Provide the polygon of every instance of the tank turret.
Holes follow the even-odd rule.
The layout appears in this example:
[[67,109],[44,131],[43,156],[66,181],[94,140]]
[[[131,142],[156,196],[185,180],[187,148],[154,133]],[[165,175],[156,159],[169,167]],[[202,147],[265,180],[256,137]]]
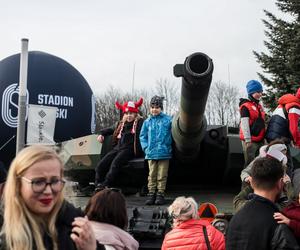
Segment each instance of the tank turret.
[[205,136],[207,124],[204,114],[210,86],[211,84],[213,69],[213,60],[203,53],[198,52],[192,54],[186,58],[184,64],[176,64],[174,67],[174,75],[177,77],[182,77],[182,81],[180,105],[180,112],[174,117],[172,125],[172,135],[175,142],[175,146],[176,156],[183,161],[193,161],[199,154],[201,142]]

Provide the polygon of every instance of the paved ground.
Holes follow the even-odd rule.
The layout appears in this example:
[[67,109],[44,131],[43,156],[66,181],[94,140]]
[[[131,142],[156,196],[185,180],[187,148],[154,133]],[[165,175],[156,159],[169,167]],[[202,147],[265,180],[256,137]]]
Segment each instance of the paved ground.
[[[215,204],[218,208],[220,212],[233,212],[232,202],[234,195],[238,192],[238,188],[232,188],[214,187],[216,188],[198,187],[175,186],[169,188],[166,194],[166,199],[167,203],[164,207],[169,206],[176,197],[181,196],[190,196],[194,197],[196,201],[200,204],[206,202],[210,202]],[[144,203],[147,197],[141,197],[138,193],[136,194],[125,195],[128,207],[130,208],[144,206]],[[70,192],[67,198],[77,206],[84,208],[89,198],[88,196],[76,196],[76,193]]]

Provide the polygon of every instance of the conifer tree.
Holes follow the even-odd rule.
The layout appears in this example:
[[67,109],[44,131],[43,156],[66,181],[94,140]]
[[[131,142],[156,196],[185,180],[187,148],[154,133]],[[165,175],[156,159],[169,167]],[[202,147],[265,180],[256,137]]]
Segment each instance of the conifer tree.
[[264,10],[268,20],[262,20],[266,28],[265,34],[268,39],[264,43],[269,53],[260,52],[260,53],[254,51],[254,54],[258,62],[261,66],[264,72],[258,74],[264,84],[268,88],[264,91],[266,95],[263,98],[264,104],[269,108],[274,109],[277,105],[277,99],[284,94],[289,93],[294,93],[300,85],[300,6],[300,0],[276,0],[276,4],[280,10],[288,16],[287,20],[280,19],[268,11]]

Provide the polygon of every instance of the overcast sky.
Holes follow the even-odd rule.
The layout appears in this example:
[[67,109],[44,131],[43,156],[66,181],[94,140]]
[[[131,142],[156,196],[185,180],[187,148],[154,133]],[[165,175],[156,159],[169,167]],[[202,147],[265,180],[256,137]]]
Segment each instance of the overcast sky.
[[95,94],[102,94],[110,84],[125,91],[131,91],[133,80],[133,70],[135,64],[135,71],[134,84],[135,88],[147,88],[153,86],[158,79],[163,78],[176,83],[180,81],[173,76],[173,66],[177,63],[182,63],[187,56],[194,52],[200,51],[205,53],[213,59],[214,65],[213,81],[229,82],[239,87],[243,93],[245,84],[249,80],[258,78],[256,72],[261,71],[259,66],[254,57],[252,51],[266,51],[263,44],[265,27],[261,21],[265,17],[263,9],[267,9],[278,16],[278,11],[274,0],[111,0],[107,1],[99,0],[22,0],[18,1],[10,0],[1,2],[0,13],[1,40],[0,47],[0,60],[19,52],[21,45],[20,40],[24,37],[29,39],[29,50],[43,51],[62,58],[78,69],[88,82]]

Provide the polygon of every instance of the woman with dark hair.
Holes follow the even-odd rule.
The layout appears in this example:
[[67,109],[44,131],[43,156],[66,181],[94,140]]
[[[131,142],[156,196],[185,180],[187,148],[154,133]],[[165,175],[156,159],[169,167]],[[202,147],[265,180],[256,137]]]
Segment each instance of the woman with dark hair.
[[101,244],[105,245],[106,248],[112,247],[113,249],[120,250],[126,249],[131,250],[137,250],[139,246],[138,242],[128,233],[125,231],[128,225],[128,219],[127,215],[126,202],[124,197],[119,189],[113,188],[104,188],[104,189],[96,193],[89,201],[86,207],[85,212],[90,221],[97,241]]

